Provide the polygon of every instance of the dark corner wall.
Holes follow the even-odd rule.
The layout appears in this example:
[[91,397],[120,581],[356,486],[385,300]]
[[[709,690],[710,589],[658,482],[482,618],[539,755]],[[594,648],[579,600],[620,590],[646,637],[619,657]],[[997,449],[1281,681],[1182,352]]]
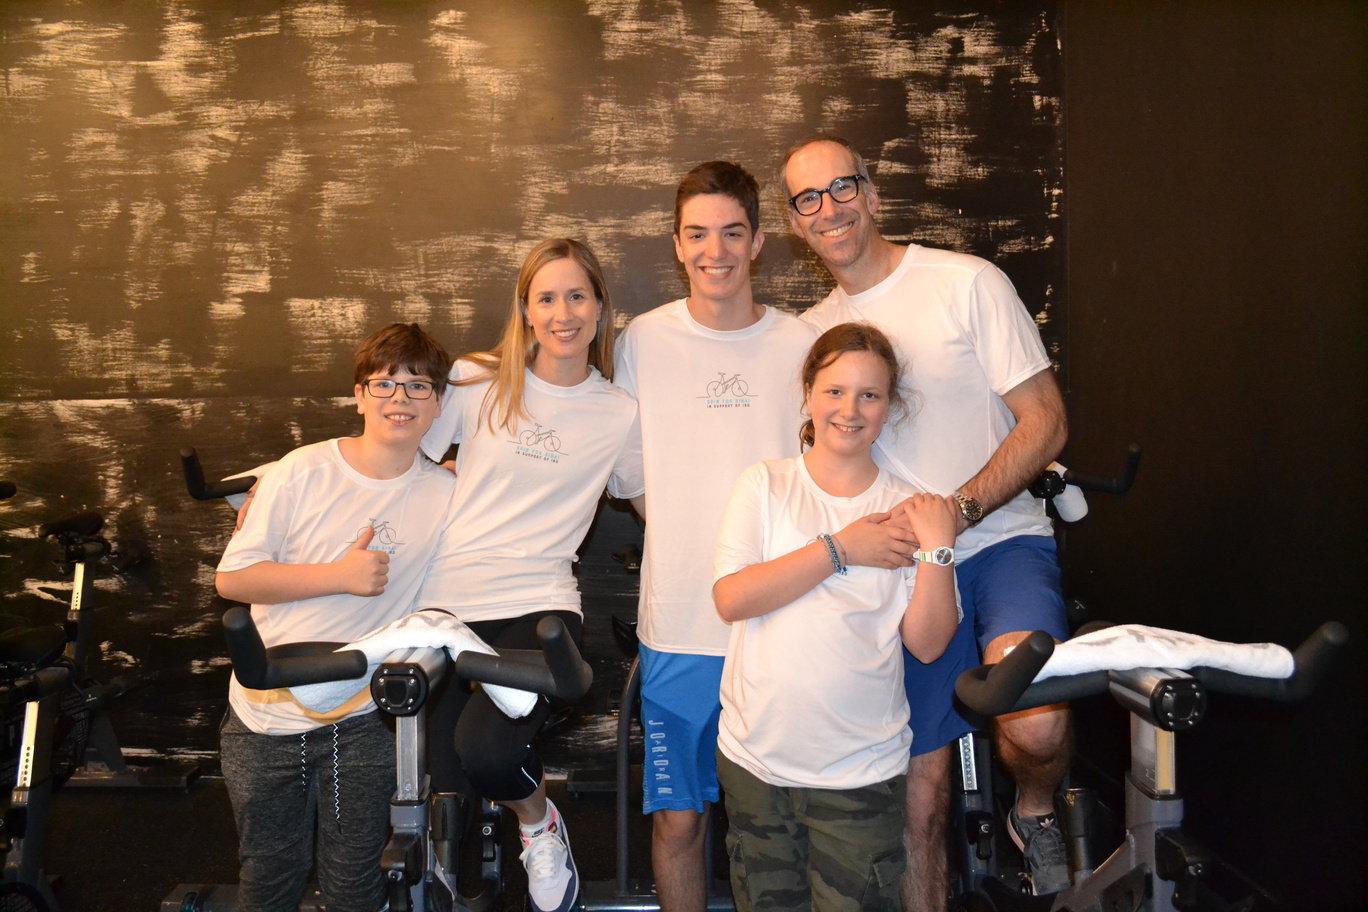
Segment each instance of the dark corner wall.
[[1115,465],[1124,444],[1135,439],[1146,450],[1139,483],[1124,501],[1094,502],[1094,515],[1072,541],[1066,573],[1102,614],[1243,641],[1297,642],[1325,618],[1343,619],[1351,630],[1351,648],[1329,684],[1306,705],[1287,708],[1218,696],[1199,732],[1180,738],[1180,786],[1187,789],[1192,830],[1297,909],[1358,908],[1364,894],[1364,706],[1368,537],[1365,533],[1365,250],[1365,25],[1368,19],[1356,4],[1171,3],[1066,4],[1062,18],[1065,68],[1070,454],[1082,467]]

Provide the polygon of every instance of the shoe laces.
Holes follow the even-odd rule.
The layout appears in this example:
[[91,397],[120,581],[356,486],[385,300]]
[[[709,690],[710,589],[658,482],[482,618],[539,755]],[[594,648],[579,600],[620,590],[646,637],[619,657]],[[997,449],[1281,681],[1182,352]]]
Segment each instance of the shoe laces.
[[537,878],[550,878],[556,876],[563,863],[565,848],[557,833],[549,829],[528,840],[520,858],[531,875]]

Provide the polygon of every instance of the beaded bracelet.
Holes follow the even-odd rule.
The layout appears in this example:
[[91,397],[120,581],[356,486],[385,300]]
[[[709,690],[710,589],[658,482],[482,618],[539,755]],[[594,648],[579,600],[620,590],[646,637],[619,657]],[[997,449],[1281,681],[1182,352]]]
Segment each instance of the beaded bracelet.
[[817,538],[825,545],[835,573],[843,576],[847,574],[847,567],[843,565],[838,553],[836,544],[832,536],[826,533],[820,533]]
[[842,566],[848,569],[849,561],[846,549],[833,533],[830,537],[838,553]]

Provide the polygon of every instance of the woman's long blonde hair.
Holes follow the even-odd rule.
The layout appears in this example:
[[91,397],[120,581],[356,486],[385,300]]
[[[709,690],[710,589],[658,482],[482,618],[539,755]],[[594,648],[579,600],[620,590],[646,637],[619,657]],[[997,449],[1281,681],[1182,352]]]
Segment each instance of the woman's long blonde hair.
[[488,374],[458,381],[457,386],[492,380],[481,407],[481,416],[492,433],[498,426],[512,432],[516,420],[530,421],[524,402],[525,372],[535,359],[538,346],[527,319],[527,298],[531,282],[540,269],[555,260],[570,259],[582,267],[590,281],[600,308],[595,337],[588,351],[588,363],[608,379],[612,378],[614,338],[614,316],[602,268],[595,254],[583,242],[568,238],[552,238],[543,241],[530,251],[523,262],[518,275],[513,300],[500,342],[493,350],[473,353],[465,357],[487,370]]

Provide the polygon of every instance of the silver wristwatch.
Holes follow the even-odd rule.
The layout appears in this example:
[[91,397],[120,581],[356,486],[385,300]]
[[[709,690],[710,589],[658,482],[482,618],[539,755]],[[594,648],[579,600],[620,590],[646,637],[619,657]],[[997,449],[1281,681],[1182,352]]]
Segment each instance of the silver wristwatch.
[[955,560],[954,550],[949,547],[940,547],[930,551],[917,550],[912,556],[914,560],[941,566],[948,566],[953,564]]

